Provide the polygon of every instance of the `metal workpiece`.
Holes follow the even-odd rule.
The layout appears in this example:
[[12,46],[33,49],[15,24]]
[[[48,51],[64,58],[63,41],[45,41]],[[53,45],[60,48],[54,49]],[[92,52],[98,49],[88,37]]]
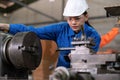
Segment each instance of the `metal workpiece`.
[[119,67],[120,69],[120,62],[118,61],[117,60],[117,55],[115,54],[96,54],[90,55],[92,54],[85,54],[87,55],[83,54],[77,55],[79,54],[75,55],[77,54],[73,55],[71,55],[71,70],[83,72],[90,72],[91,74],[95,74],[102,73],[102,71],[103,69],[106,73],[110,71],[111,72],[116,72],[117,74],[118,70],[120,74]]
[[106,61],[110,61],[108,62],[112,61],[116,61],[117,60],[116,57],[118,57],[114,54],[108,54],[110,55],[104,54],[92,54],[94,55],[88,54],[71,54],[71,62],[74,63],[79,63],[79,61],[81,65],[82,63],[85,64],[93,64],[91,65],[96,64],[94,65],[101,64],[106,64]]
[[90,41],[86,40],[87,41],[82,41],[79,39],[73,41],[72,40],[71,45],[73,45],[73,47],[62,47],[57,49],[57,51],[70,50],[74,50],[79,49],[77,48],[81,46],[81,45],[85,46],[90,44]]
[[40,65],[42,56],[42,50],[41,43],[39,39],[36,35],[35,33],[31,32],[20,32],[14,35],[12,35],[2,32],[0,32],[0,77],[4,79],[1,80],[20,80],[18,79],[24,80],[28,80],[28,75],[31,74],[31,71],[34,70]]

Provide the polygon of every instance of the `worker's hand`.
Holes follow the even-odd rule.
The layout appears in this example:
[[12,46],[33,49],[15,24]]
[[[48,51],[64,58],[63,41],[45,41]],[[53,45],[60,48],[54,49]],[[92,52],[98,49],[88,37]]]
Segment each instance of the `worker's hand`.
[[116,27],[120,28],[120,18],[114,26],[115,27]]
[[89,38],[87,39],[91,42],[90,43],[87,47],[91,49],[94,45],[95,47],[95,43],[93,38]]
[[114,28],[119,28],[117,29],[119,34],[120,34],[120,18],[114,26]]
[[97,45],[96,44],[93,38],[88,38],[88,39],[90,42],[91,43],[86,46],[90,49],[90,53],[94,54],[97,53],[93,50],[93,46]]
[[71,57],[70,52],[69,54],[64,56],[64,59],[68,62],[72,61],[71,60]]
[[9,29],[9,26],[11,25],[4,23],[0,23],[0,30],[3,31],[7,31],[8,33]]

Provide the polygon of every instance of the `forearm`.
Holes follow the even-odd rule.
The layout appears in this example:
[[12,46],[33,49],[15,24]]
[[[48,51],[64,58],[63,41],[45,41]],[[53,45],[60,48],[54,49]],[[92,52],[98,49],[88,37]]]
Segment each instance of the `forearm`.
[[117,27],[113,28],[111,29],[113,30],[111,30],[107,33],[101,36],[100,48],[101,48],[106,45],[114,39],[119,33],[119,28],[115,28]]
[[14,35],[15,34],[19,32],[23,32],[30,31],[34,32],[35,28],[32,26],[27,26],[23,24],[9,24],[9,33]]
[[101,36],[101,39],[100,48],[104,47],[106,45],[114,39],[120,32],[120,20],[118,20],[118,21],[111,30],[107,33]]

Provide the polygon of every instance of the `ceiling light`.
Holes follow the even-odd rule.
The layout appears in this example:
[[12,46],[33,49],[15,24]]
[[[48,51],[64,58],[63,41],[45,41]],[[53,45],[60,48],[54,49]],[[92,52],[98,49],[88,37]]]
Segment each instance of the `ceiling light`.
[[49,0],[49,2],[55,2],[55,0]]
[[5,5],[0,3],[0,7],[6,9],[8,7]]
[[0,7],[6,9],[8,7],[10,7],[14,5],[16,3],[9,1],[0,1]]
[[6,17],[9,15],[6,13],[4,13],[3,16]]

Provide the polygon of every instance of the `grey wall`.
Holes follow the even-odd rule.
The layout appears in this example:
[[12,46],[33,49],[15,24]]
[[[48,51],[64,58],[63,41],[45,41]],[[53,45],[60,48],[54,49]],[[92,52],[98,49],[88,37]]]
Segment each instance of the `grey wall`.
[[[107,18],[107,17],[99,19],[95,17],[106,16],[106,10],[105,12],[104,7],[116,6],[120,6],[120,0],[87,0],[89,7],[88,14],[89,12],[90,22],[96,29],[101,35],[104,34],[110,30],[114,25],[117,21],[117,18],[115,17]],[[24,24],[29,23],[27,24],[32,23],[30,24],[34,23],[38,23],[54,21],[53,19],[47,17],[35,12],[30,10],[26,8],[22,8],[16,11],[11,14],[7,15],[9,16],[5,18],[3,17],[1,21],[1,22],[16,23],[26,23]],[[53,2],[49,2],[52,0],[38,0],[38,1],[31,4],[28,6],[30,7],[45,14],[55,18],[55,19],[60,20],[63,18],[62,15],[62,13],[63,9],[62,9],[64,5],[63,6],[63,1],[65,2],[68,0],[53,0]],[[119,36],[117,36],[111,43],[104,47],[104,49],[107,48],[111,47],[117,49],[120,47],[119,45],[120,41]],[[94,18],[96,19],[91,19],[91,17]],[[39,25],[34,25],[37,26]]]

